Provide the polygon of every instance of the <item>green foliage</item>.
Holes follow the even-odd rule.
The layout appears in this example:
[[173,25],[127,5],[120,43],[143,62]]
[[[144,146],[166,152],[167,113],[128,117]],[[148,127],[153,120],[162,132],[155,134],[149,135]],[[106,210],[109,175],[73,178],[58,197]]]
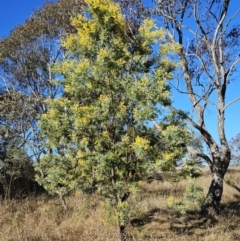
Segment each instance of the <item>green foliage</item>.
[[22,191],[21,188],[26,188],[27,184],[25,186],[17,187],[16,182],[21,179],[25,179],[27,183],[27,181],[33,178],[33,167],[24,145],[26,140],[27,132],[30,127],[30,123],[28,122],[28,118],[29,114],[35,114],[34,110],[30,107],[31,103],[30,99],[16,91],[11,91],[9,90],[5,92],[3,91],[0,92],[0,187],[1,193],[5,198],[9,198],[17,196]]
[[23,148],[19,148],[19,143],[15,140],[16,141],[11,140],[11,143],[4,147],[5,148],[4,157],[1,154],[0,163],[0,191],[1,189],[0,195],[6,199],[17,197],[19,198],[26,194],[26,192],[30,194],[30,190],[23,190],[28,188],[28,182],[33,180],[34,173],[34,169],[32,164],[28,157],[27,152]]
[[179,199],[172,196],[169,197],[167,202],[169,207],[172,208],[181,213],[184,214],[189,210],[194,209],[200,210],[202,206],[203,206],[211,202],[211,196],[206,197],[203,191],[203,188],[199,186],[196,179],[189,179],[182,199]]
[[181,213],[181,214],[185,214],[188,209],[188,205],[182,201],[177,198],[176,198],[172,196],[170,196],[167,201],[168,206]]
[[183,157],[185,158],[186,151],[186,147],[192,139],[192,133],[190,133],[188,129],[182,120],[182,117],[178,115],[173,111],[162,118],[161,123],[156,126],[157,130],[162,134],[158,136],[161,138],[161,149],[166,151],[162,152],[161,158],[158,158],[154,166],[156,169],[164,171],[175,171],[176,167]]
[[191,160],[187,160],[184,164],[181,170],[180,171],[180,175],[179,175],[180,177],[185,179],[190,177],[191,178],[197,178],[201,176],[202,176],[202,170],[198,167],[196,165],[196,160],[194,159],[189,159]]
[[[124,224],[128,218],[129,210],[126,200],[130,194],[136,193],[143,177],[149,170],[153,169],[159,160],[167,159],[170,168],[177,160],[183,156],[184,148],[179,149],[173,139],[178,137],[183,143],[190,139],[186,127],[171,125],[171,121],[166,121],[163,133],[151,127],[150,122],[154,119],[159,118],[164,111],[164,106],[170,104],[170,98],[168,82],[172,76],[170,70],[174,68],[175,63],[169,61],[167,55],[175,48],[166,43],[164,31],[155,26],[154,21],[147,19],[140,26],[136,34],[132,36],[127,26],[126,22],[117,5],[108,0],[104,1],[96,0],[86,0],[88,13],[74,18],[72,22],[77,30],[77,34],[71,34],[62,42],[68,53],[68,57],[55,68],[56,72],[65,77],[60,82],[64,87],[65,95],[57,99],[47,101],[50,107],[47,113],[43,115],[39,124],[43,136],[46,140],[44,144],[47,153],[35,167],[44,174],[36,177],[38,181],[50,193],[58,193],[65,194],[69,191],[79,189],[84,191],[95,188],[108,202],[114,209],[115,217],[120,225]],[[153,46],[158,46],[159,51],[153,53]],[[174,137],[170,138],[169,132],[174,133]]]
[[134,210],[128,202],[120,202],[116,204],[118,205],[113,204],[111,199],[106,199],[105,202],[102,203],[102,206],[105,212],[104,213],[104,217],[101,221],[105,224],[106,223],[116,224],[115,223],[119,222],[120,225],[125,225],[126,223],[131,217]]

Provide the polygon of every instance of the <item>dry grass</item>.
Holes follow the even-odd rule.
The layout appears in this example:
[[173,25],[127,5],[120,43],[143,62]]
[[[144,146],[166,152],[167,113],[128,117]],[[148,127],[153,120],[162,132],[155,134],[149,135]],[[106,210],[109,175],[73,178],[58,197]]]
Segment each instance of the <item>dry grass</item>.
[[[150,184],[144,184],[140,194],[141,210],[136,213],[126,228],[126,232],[130,240],[135,241],[141,241],[145,240],[154,241],[160,240],[173,241],[209,241],[213,240],[224,241],[228,241],[240,240],[240,206],[238,203],[240,199],[240,192],[236,190],[233,186],[239,186],[240,182],[240,169],[235,168],[230,170],[226,177],[228,181],[232,186],[226,184],[225,186],[222,203],[222,213],[218,216],[202,217],[195,212],[189,213],[185,215],[181,215],[167,208],[166,201],[170,194],[181,198],[182,191],[185,187],[185,182],[181,182],[177,184],[173,185],[167,182],[163,182],[155,181]],[[101,222],[103,210],[100,204],[100,199],[96,194],[89,195],[77,194],[67,197],[68,211],[64,211],[58,198],[51,198],[44,196],[36,198],[29,198],[23,201],[2,201],[0,208],[0,241],[106,241],[113,241],[118,240],[117,236],[116,227],[109,225],[105,225]],[[207,192],[211,178],[207,173],[198,181]]]

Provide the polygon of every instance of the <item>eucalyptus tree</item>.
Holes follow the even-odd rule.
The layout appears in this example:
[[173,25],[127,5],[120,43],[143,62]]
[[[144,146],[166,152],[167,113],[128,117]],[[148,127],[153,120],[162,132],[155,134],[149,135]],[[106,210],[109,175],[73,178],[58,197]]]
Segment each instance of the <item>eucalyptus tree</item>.
[[8,37],[0,40],[0,64],[1,74],[0,83],[2,91],[6,93],[10,91],[24,95],[26,101],[24,113],[28,114],[25,119],[28,124],[26,129],[22,128],[23,134],[27,138],[26,142],[29,154],[30,152],[33,160],[38,160],[41,153],[38,143],[39,142],[38,127],[36,123],[38,116],[45,112],[47,107],[44,101],[47,98],[55,98],[56,95],[60,94],[61,88],[54,83],[54,76],[51,69],[56,61],[64,58],[64,50],[59,43],[62,36],[70,32],[75,32],[70,23],[71,16],[81,12],[82,1],[70,1],[62,0],[56,3],[46,3],[43,8],[36,10],[23,25],[20,25],[13,29]]
[[[205,1],[199,0],[160,0],[155,2],[153,14],[157,15],[158,22],[167,30],[169,42],[179,44],[178,56],[181,62],[178,74],[172,86],[181,94],[187,96],[191,105],[189,112],[185,112],[185,108],[175,110],[184,117],[193,128],[200,133],[210,152],[210,153],[205,152],[196,149],[188,148],[190,152],[204,159],[209,166],[212,173],[212,181],[208,193],[211,200],[210,206],[218,210],[223,191],[223,180],[231,159],[231,152],[225,131],[225,114],[228,107],[240,99],[240,97],[232,98],[227,102],[227,97],[230,97],[229,86],[234,80],[239,65],[240,55],[240,34],[238,21],[236,19],[240,11],[240,5],[237,1],[227,0],[209,0]],[[212,132],[207,126],[207,111],[210,110],[216,112],[216,125],[218,132],[218,138],[215,140]]]
[[[81,12],[83,4],[81,0],[73,1],[60,0],[56,3],[46,3],[43,8],[34,11],[24,24],[16,26],[7,37],[0,40],[0,112],[0,128],[1,132],[0,143],[0,158],[1,180],[8,189],[12,186],[8,173],[15,178],[13,167],[19,166],[24,160],[29,163],[39,160],[40,155],[44,151],[39,144],[40,139],[37,121],[40,115],[46,112],[47,106],[44,100],[47,98],[54,98],[61,93],[61,86],[57,86],[54,82],[54,75],[51,70],[57,60],[64,59],[64,49],[60,44],[62,36],[75,31],[74,27],[70,24],[72,16]],[[22,176],[19,172],[18,177]],[[19,157],[22,152],[22,158]],[[18,171],[16,167],[16,174]]]

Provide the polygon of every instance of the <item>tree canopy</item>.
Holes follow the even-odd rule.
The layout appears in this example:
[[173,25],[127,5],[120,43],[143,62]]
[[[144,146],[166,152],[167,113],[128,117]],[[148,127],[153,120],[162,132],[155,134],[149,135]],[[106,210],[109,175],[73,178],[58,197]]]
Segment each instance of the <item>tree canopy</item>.
[[[86,0],[87,6],[85,13],[74,18],[72,23],[77,30],[77,34],[71,34],[63,41],[63,45],[67,52],[67,58],[61,62],[55,67],[55,71],[62,76],[58,82],[64,86],[64,93],[62,97],[48,100],[49,110],[42,117],[40,123],[41,132],[46,140],[45,148],[50,150],[41,160],[36,169],[43,171],[43,176],[38,175],[37,180],[51,193],[59,193],[64,194],[71,190],[79,189],[85,191],[93,189],[107,199],[115,209],[116,218],[121,228],[124,227],[128,196],[137,189],[147,172],[157,168],[168,169],[174,168],[176,163],[185,153],[185,145],[191,136],[180,119],[172,113],[166,115],[165,107],[171,103],[168,83],[172,76],[172,71],[177,64],[169,60],[168,55],[178,46],[167,43],[163,29],[156,27],[154,21],[150,19],[145,19],[135,34],[131,35],[131,31],[124,17],[121,13],[118,5],[109,0],[105,1],[95,0]],[[162,119],[162,128],[153,128],[152,120]]]

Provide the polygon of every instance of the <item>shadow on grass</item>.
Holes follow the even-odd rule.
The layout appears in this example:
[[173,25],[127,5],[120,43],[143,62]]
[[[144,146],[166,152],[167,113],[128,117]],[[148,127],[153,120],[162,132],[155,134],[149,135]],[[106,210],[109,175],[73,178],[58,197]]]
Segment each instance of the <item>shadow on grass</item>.
[[[233,201],[235,202],[228,202],[221,205],[221,215],[230,216],[228,215],[234,216],[232,215],[239,217],[240,217],[240,201]],[[238,195],[236,195],[235,198],[238,198],[240,200],[240,196]]]
[[159,213],[160,211],[160,209],[159,208],[155,208],[151,210],[146,213],[141,215],[141,217],[135,218],[134,218],[130,221],[131,225],[135,227],[139,227],[144,226],[144,225],[153,221],[154,215],[155,213]]
[[218,219],[214,214],[202,215],[201,212],[188,212],[188,213],[177,217],[173,220],[172,221],[170,225],[170,229],[175,232],[179,234],[183,233],[188,235],[192,235],[196,229],[205,229],[209,227],[211,227],[217,224],[218,223]]
[[187,214],[183,215],[178,215],[173,219],[171,220],[170,225],[170,229],[178,233],[184,233],[189,235],[193,234],[195,229],[200,229],[204,230],[205,229],[212,228],[217,225],[221,226],[222,228],[226,228],[226,232],[230,230],[234,230],[239,228],[240,208],[240,202],[238,201],[233,201],[235,202],[230,202],[222,204],[221,205],[219,214],[214,213],[210,212],[206,215],[204,215],[200,212],[188,212]]
[[203,216],[200,212],[189,212],[185,214],[180,214],[180,213],[167,210],[159,209],[160,208],[155,208],[137,218],[133,218],[130,222],[132,226],[137,228],[139,227],[143,227],[143,226],[152,222],[159,223],[159,227],[166,223],[170,225],[170,230],[174,231],[173,232],[181,234],[182,233],[189,235],[193,234],[194,229],[199,228],[205,229],[207,227],[217,224],[218,220],[214,215],[212,215],[208,214],[207,216]]
[[[132,237],[136,238],[139,232],[141,232],[142,236],[140,240],[178,240],[172,238],[179,235],[179,240],[208,240],[210,233],[222,238],[221,234],[226,235],[229,239],[227,240],[240,240],[240,202],[229,202],[229,203],[221,205],[221,209],[219,214],[209,213],[207,215],[203,215],[201,212],[195,211],[190,211],[185,214],[181,214],[178,212],[167,209],[154,208],[138,217],[133,218],[130,223],[133,228],[131,233]],[[134,238],[131,240],[136,240]]]

